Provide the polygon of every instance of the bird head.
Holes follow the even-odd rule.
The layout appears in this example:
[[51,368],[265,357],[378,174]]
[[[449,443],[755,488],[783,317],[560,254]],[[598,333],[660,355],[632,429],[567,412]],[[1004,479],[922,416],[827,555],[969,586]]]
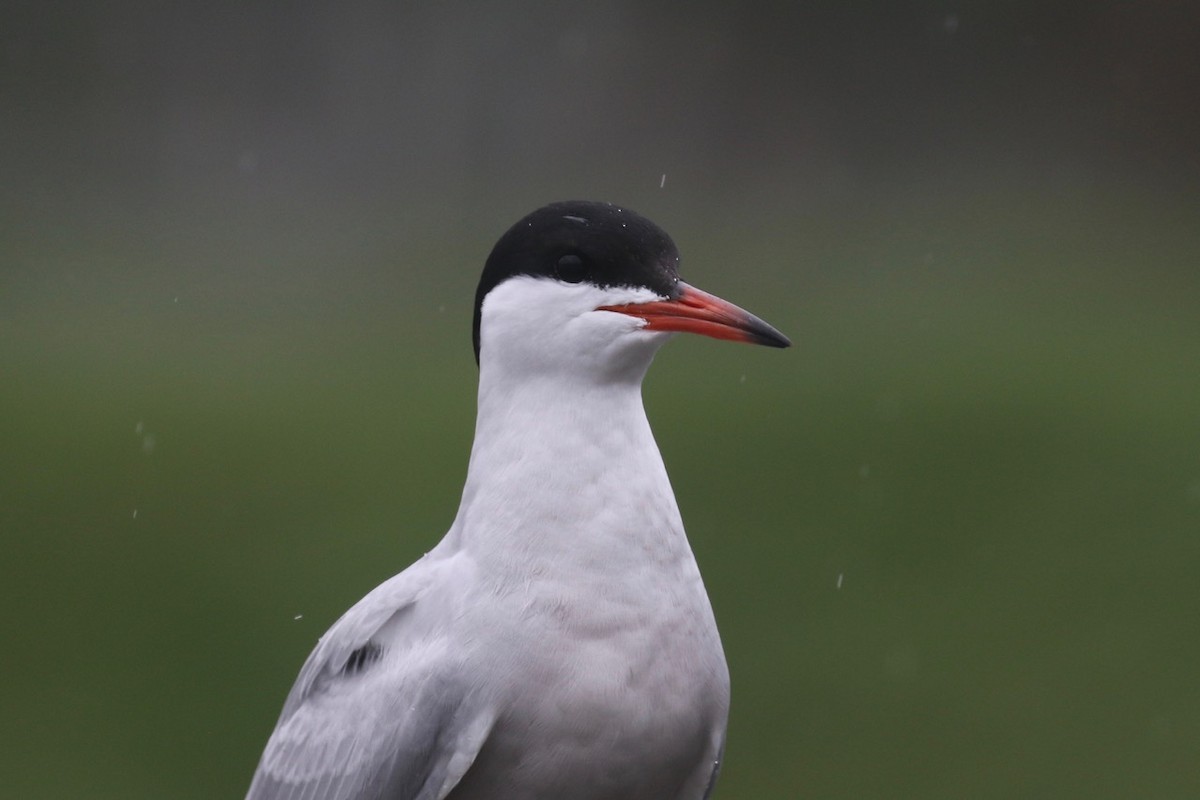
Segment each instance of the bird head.
[[674,333],[697,333],[715,338],[779,347],[789,347],[790,341],[769,324],[729,302],[690,286],[679,278],[679,253],[672,239],[653,222],[629,210],[607,203],[571,201],[547,205],[522,218],[500,238],[488,258],[477,290],[473,330],[476,359],[485,370],[493,362],[512,374],[572,373],[599,379],[641,378],[659,346]]

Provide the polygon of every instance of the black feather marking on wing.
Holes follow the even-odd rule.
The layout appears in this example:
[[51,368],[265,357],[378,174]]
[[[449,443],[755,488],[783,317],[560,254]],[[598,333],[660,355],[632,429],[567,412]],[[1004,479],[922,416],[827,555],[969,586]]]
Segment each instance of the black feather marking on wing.
[[340,674],[344,676],[352,676],[360,674],[383,656],[384,651],[382,646],[373,641],[369,641],[352,652],[341,669]]

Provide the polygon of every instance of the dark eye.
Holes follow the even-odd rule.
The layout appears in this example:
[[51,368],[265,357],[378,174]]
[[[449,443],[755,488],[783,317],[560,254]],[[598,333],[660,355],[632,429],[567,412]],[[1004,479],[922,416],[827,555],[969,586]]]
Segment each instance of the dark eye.
[[588,278],[588,268],[582,257],[576,254],[569,254],[559,257],[556,266],[556,276],[563,282],[574,284],[582,282]]

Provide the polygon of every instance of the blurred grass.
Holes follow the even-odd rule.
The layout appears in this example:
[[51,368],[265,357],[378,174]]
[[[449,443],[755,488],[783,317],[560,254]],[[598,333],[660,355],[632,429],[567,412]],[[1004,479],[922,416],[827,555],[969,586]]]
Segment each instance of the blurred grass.
[[[1200,705],[1194,611],[1200,600],[1200,346],[1198,233],[1176,203],[1123,192],[1121,201],[1085,193],[1035,206],[1005,195],[767,218],[706,232],[662,220],[682,246],[688,280],[755,310],[798,344],[784,353],[689,340],[662,351],[647,383],[647,404],[720,620],[734,680],[733,720],[719,797],[1183,797],[1200,795]],[[438,541],[456,508],[473,426],[474,374],[468,331],[472,286],[492,231],[444,253],[430,240],[395,243],[398,252],[351,251],[337,274],[317,267],[338,254],[292,245],[274,271],[252,269],[265,252],[193,253],[195,263],[164,270],[137,237],[57,243],[37,269],[10,278],[1,324],[0,518],[5,543],[1,771],[9,797],[216,797],[242,793],[289,685],[316,637],[354,600]]]

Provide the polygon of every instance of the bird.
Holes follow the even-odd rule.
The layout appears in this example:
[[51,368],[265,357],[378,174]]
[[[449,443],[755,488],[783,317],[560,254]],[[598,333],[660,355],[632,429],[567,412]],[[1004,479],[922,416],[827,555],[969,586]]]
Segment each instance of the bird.
[[641,383],[659,347],[679,332],[781,348],[791,344],[782,333],[749,312],[681,281],[677,246],[661,227],[621,205],[567,200],[540,207],[506,230],[487,257],[475,296],[473,343],[479,371],[476,426],[459,509],[444,539],[423,557],[367,594],[322,636],[296,678],[253,777],[246,800],[700,800],[709,797],[720,770],[729,708],[730,677],[714,614],[643,405]]

